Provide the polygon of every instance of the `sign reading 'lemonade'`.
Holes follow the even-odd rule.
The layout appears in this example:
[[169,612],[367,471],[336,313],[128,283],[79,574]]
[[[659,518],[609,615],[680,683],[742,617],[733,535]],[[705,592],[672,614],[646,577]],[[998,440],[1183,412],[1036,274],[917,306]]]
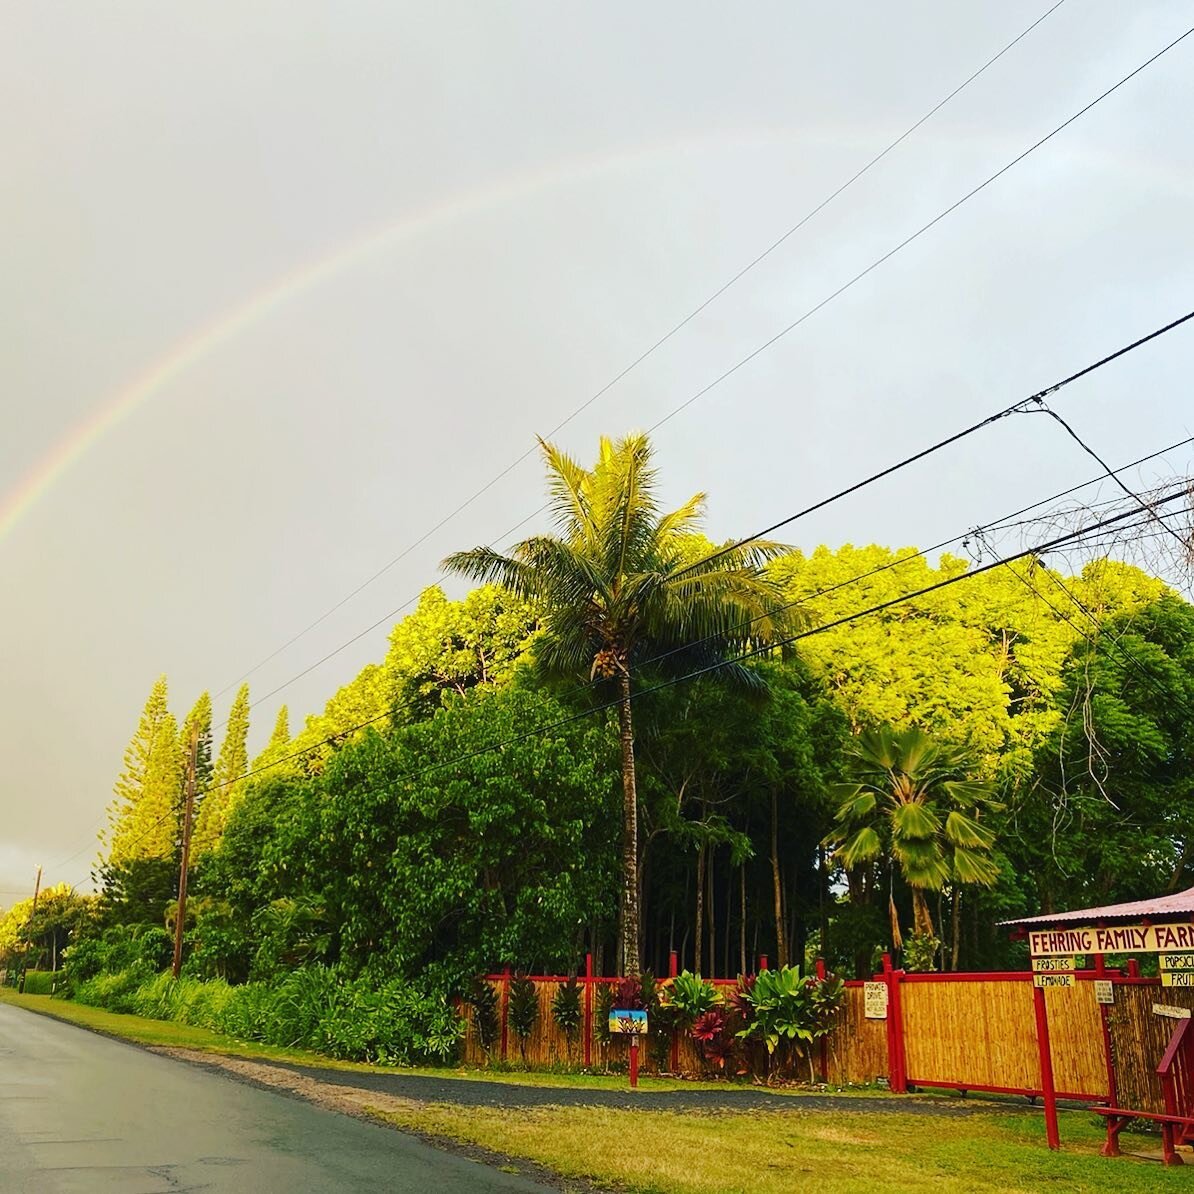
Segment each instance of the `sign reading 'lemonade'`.
[[1194,952],[1194,924],[1174,924],[1170,925],[1143,925],[1096,928],[1089,927],[1028,932],[1030,953],[1033,957],[1142,952],[1151,953],[1186,951]]

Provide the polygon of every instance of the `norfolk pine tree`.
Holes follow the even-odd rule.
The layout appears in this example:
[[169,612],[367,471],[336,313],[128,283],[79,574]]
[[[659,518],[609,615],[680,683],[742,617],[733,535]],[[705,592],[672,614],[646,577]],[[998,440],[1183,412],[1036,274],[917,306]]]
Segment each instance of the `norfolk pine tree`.
[[239,792],[239,782],[248,770],[249,689],[247,684],[241,684],[230,709],[224,738],[212,773],[211,782],[201,804],[192,839],[192,856],[196,861],[217,846]]
[[140,859],[170,859],[176,848],[182,764],[177,723],[168,708],[168,683],[163,674],[154,683],[134,735],[125,753],[124,768],[114,787],[115,799],[109,807],[108,864],[115,867]]
[[181,811],[185,800],[186,778],[186,767],[193,730],[196,738],[195,788],[196,796],[196,809],[201,804],[201,795],[210,786],[212,777],[212,704],[210,694],[205,691],[198,699],[182,725],[179,733],[178,746],[179,754],[183,764],[178,803]]

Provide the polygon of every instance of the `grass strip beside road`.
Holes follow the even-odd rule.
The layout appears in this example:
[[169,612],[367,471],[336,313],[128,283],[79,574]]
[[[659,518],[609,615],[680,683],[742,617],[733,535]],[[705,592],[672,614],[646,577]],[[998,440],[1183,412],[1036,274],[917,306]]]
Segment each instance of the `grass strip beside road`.
[[[747,1189],[753,1194],[785,1194],[808,1185],[822,1194],[869,1192],[963,1194],[1000,1191],[1036,1194],[1043,1189],[1140,1194],[1191,1188],[1187,1173],[1129,1157],[1108,1160],[1097,1155],[1105,1133],[1087,1112],[1070,1112],[1063,1117],[1063,1152],[1048,1151],[1040,1113],[1027,1111],[960,1119],[868,1114],[863,1110],[832,1114],[802,1111],[693,1113],[577,1107],[503,1108],[418,1105],[398,1110],[371,1108],[372,1114],[402,1129],[534,1162],[561,1175],[640,1194],[718,1194]],[[1157,1143],[1140,1141],[1141,1152]]]

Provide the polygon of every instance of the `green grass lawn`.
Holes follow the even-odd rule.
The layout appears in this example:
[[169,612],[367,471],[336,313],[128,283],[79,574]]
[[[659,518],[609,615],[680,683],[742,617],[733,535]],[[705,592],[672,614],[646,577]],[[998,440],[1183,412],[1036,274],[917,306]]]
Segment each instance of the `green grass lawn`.
[[[723,1194],[727,1191],[785,1194],[805,1186],[827,1194],[867,1192],[970,1194],[978,1192],[1113,1191],[1126,1194],[1193,1188],[1189,1174],[1129,1157],[1107,1159],[1097,1156],[1104,1132],[1084,1111],[1063,1114],[1063,1151],[1052,1154],[1046,1147],[1040,1113],[1013,1111],[958,1118],[845,1112],[836,1114],[800,1111],[703,1114],[587,1108],[471,1108],[430,1105],[373,1113],[401,1128],[470,1144],[539,1163],[567,1177],[585,1179],[639,1194]],[[1139,1139],[1141,1152],[1158,1146],[1156,1141]]]

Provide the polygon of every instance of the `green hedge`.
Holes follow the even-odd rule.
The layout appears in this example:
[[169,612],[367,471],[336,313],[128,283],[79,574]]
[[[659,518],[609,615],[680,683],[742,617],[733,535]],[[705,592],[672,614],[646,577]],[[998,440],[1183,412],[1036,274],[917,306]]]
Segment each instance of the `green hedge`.
[[61,979],[61,975],[50,971],[30,970],[25,973],[25,982],[24,993],[35,995],[49,995],[56,981]]
[[73,995],[77,1001],[105,1009],[211,1029],[242,1040],[314,1050],[337,1058],[398,1065],[447,1062],[456,1057],[464,1023],[443,998],[423,994],[407,983],[392,981],[376,986],[362,979],[348,980],[325,966],[310,966],[292,972],[277,984],[250,983],[233,987],[222,980],[173,979],[168,972],[149,978],[139,966],[114,974],[102,974],[75,984]]

